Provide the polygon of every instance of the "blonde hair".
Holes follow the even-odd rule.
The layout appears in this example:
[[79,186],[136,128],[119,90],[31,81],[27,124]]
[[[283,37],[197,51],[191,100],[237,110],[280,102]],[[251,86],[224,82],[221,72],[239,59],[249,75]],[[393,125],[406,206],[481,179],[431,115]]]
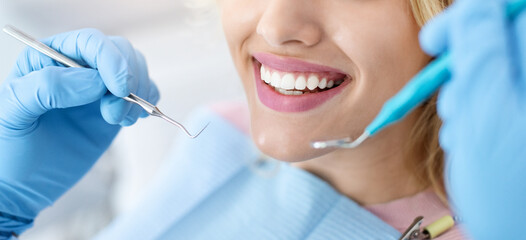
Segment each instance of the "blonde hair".
[[[438,141],[439,131],[441,125],[441,121],[436,112],[436,95],[420,107],[422,111],[411,133],[411,140],[408,149],[417,149],[423,151],[425,158],[415,163],[408,163],[415,171],[422,182],[430,185],[444,204],[448,204],[444,181],[444,155]],[[452,0],[410,0],[411,5],[414,17],[419,26],[422,26],[434,16],[442,11],[454,1]]]
[[416,21],[419,26],[423,26],[427,21],[442,11],[454,1],[452,0],[410,0],[411,7]]

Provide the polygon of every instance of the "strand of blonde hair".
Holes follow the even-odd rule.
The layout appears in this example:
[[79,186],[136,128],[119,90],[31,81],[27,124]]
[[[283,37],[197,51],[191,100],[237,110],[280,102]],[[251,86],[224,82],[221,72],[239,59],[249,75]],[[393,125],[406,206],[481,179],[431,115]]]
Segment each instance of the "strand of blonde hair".
[[[411,140],[409,143],[409,149],[417,149],[423,152],[426,157],[418,162],[408,164],[413,167],[418,176],[423,183],[430,185],[442,202],[447,206],[448,204],[444,181],[444,155],[439,143],[439,131],[442,123],[436,112],[436,104],[437,96],[435,95],[432,99],[426,102],[422,107],[422,112],[411,133]],[[416,21],[419,26],[423,26],[428,21],[442,11],[454,1],[452,0],[410,0],[410,4]]]

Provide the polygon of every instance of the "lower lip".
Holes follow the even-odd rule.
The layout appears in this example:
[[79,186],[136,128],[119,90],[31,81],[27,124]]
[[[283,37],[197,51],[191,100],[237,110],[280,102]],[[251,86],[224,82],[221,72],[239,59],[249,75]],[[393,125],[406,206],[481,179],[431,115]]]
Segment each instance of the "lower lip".
[[315,108],[319,106],[341,93],[343,89],[349,82],[348,80],[344,80],[340,85],[329,90],[315,93],[308,93],[300,95],[284,95],[275,91],[272,86],[268,85],[261,80],[260,68],[256,62],[253,63],[254,69],[257,92],[260,100],[264,105],[278,112],[304,112]]

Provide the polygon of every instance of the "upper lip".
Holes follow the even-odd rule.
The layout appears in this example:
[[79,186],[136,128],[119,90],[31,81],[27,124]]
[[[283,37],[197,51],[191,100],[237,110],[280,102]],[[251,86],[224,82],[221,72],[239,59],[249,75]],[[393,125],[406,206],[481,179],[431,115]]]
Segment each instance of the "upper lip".
[[310,72],[314,73],[319,72],[330,72],[348,75],[347,73],[338,69],[327,66],[311,63],[301,60],[293,58],[280,56],[268,53],[261,52],[257,53],[254,53],[253,56],[256,60],[264,65],[276,70],[286,72]]

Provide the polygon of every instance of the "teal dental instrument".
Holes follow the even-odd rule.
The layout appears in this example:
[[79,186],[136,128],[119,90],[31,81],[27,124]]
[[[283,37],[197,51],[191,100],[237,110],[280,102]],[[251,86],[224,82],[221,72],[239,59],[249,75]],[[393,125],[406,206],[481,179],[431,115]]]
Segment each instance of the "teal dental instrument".
[[[6,25],[3,29],[4,32],[27,45],[32,48],[61,63],[68,67],[73,67],[82,68],[84,67],[62,54],[58,52],[25,33],[17,29],[12,26]],[[149,115],[161,118],[174,125],[181,129],[187,136],[191,138],[195,138],[201,134],[208,125],[207,123],[197,134],[193,135],[186,129],[183,125],[169,117],[160,111],[158,107],[139,97],[132,93],[130,95],[123,98],[125,100],[138,105],[146,111]]]
[[[451,56],[446,52],[428,65],[414,77],[394,96],[385,103],[376,118],[367,126],[362,134],[358,138],[353,141],[350,137],[341,139],[325,141],[316,141],[311,143],[311,146],[316,149],[322,149],[334,147],[341,148],[354,148],[358,146],[367,139],[386,127],[402,119],[414,109],[422,103],[427,100],[445,83],[450,79],[451,75],[449,68],[451,64]],[[518,0],[508,4],[506,11],[507,16],[512,20],[526,7],[526,0]]]

